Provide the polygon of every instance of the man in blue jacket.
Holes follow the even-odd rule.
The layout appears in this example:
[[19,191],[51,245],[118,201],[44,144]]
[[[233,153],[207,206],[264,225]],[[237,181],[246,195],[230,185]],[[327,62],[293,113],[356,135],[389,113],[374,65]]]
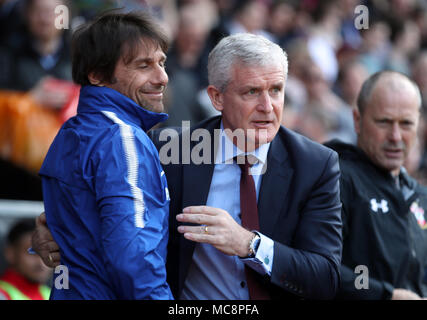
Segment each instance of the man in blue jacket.
[[77,115],[65,123],[52,144],[40,171],[42,178],[47,224],[61,250],[61,264],[68,268],[69,280],[69,289],[53,288],[51,299],[173,299],[166,279],[165,261],[168,238],[168,218],[169,198],[166,179],[159,160],[158,152],[146,133],[154,125],[168,118],[163,112],[163,94],[168,78],[164,68],[168,43],[166,38],[148,16],[130,13],[126,14],[107,13],[76,31],[73,38],[73,80],[82,86]]

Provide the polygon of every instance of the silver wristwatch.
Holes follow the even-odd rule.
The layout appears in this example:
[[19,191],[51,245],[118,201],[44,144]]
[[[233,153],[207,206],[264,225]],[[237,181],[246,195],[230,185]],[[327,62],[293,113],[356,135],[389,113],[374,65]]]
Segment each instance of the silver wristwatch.
[[249,244],[249,253],[248,258],[254,258],[256,255],[257,250],[261,239],[259,235],[256,232],[255,235],[252,239]]

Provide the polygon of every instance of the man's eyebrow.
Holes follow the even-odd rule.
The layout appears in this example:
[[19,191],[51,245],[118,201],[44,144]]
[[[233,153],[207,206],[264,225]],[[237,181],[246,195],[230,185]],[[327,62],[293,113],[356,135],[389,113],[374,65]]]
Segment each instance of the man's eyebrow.
[[[155,60],[153,58],[149,57],[140,57],[142,58],[137,58],[133,61],[135,64],[146,63],[151,63]],[[166,56],[161,56],[159,60],[162,62],[166,61]]]
[[154,60],[151,58],[146,57],[144,58],[136,58],[134,61],[135,64],[144,63],[150,63]]
[[[261,85],[249,84],[242,86],[242,89],[246,90],[249,89],[258,89],[264,86]],[[284,83],[283,81],[279,81],[277,82],[272,84],[271,87],[284,87]]]
[[275,83],[274,82],[272,86],[275,87],[283,87],[284,85],[284,81],[280,81],[282,80],[279,81]]

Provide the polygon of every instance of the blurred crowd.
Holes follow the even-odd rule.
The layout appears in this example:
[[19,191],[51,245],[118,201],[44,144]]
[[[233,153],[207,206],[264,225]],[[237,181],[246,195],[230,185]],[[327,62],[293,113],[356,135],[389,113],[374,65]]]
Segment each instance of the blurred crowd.
[[[261,34],[282,46],[289,56],[289,75],[286,86],[284,125],[320,143],[335,138],[352,143],[357,141],[353,126],[352,110],[357,104],[357,95],[363,81],[374,72],[386,69],[396,70],[410,76],[420,87],[423,97],[423,118],[427,106],[427,0],[421,0],[240,0],[38,0],[0,0],[0,109],[2,105],[2,92],[24,93],[32,102],[58,115],[59,123],[50,122],[53,134],[72,112],[64,116],[64,108],[75,101],[71,84],[70,35],[78,25],[105,10],[116,8],[145,10],[157,17],[172,41],[167,62],[169,82],[165,104],[170,117],[164,126],[181,126],[182,121],[188,120],[194,123],[215,114],[205,91],[207,84],[207,58],[210,51],[223,36],[240,32]],[[406,165],[408,170],[423,182],[427,182],[427,158],[425,150],[427,131],[423,119],[417,146]],[[25,166],[25,160],[41,156],[27,150],[22,159],[14,160],[12,149],[30,145],[24,142],[8,145],[6,140],[12,137],[0,130],[0,155],[37,173],[38,162],[31,166]],[[66,5],[70,12],[69,29],[57,29],[54,23],[60,14],[54,10],[60,5]],[[50,132],[39,136],[49,142],[44,146],[32,148],[45,150],[54,136]],[[40,120],[25,120],[35,126],[29,137],[39,130],[37,126]],[[22,126],[13,134],[25,132]],[[355,20],[364,22],[356,25]]]
[[[222,37],[235,33],[246,32],[260,34],[279,44],[289,55],[289,73],[287,81],[283,124],[288,127],[320,143],[336,138],[349,143],[356,143],[352,112],[357,105],[357,96],[363,82],[370,74],[387,69],[401,72],[412,78],[419,86],[423,99],[422,116],[418,142],[406,164],[407,170],[423,184],[427,184],[427,0],[161,0],[0,0],[0,198],[13,199],[41,200],[41,186],[37,172],[53,138],[63,122],[75,112],[79,88],[71,82],[70,38],[74,29],[103,11],[118,8],[125,11],[137,9],[151,12],[161,23],[172,42],[166,66],[169,79],[165,105],[170,117],[164,126],[181,126],[183,120],[192,124],[216,114],[205,91],[207,84],[207,59],[210,51]],[[47,281],[50,272],[41,263],[39,257],[29,255],[26,250],[30,245],[30,233],[34,228],[28,221],[12,230],[6,248],[9,268],[4,277],[11,281],[29,298],[44,298],[45,288],[38,285]],[[69,9],[69,21],[62,16],[67,11],[55,10],[62,5]],[[7,292],[0,289],[0,298],[10,298]]]

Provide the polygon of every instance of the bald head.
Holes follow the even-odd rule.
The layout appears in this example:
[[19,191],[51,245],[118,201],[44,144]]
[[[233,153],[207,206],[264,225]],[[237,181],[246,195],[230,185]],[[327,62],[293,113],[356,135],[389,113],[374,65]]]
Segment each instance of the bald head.
[[417,99],[417,103],[420,109],[422,103],[420,91],[416,83],[403,74],[395,71],[382,71],[374,74],[367,79],[362,86],[361,90],[358,97],[357,103],[359,111],[362,114],[370,103],[374,92],[378,89],[383,92],[387,92],[392,95],[409,95],[415,99]]

